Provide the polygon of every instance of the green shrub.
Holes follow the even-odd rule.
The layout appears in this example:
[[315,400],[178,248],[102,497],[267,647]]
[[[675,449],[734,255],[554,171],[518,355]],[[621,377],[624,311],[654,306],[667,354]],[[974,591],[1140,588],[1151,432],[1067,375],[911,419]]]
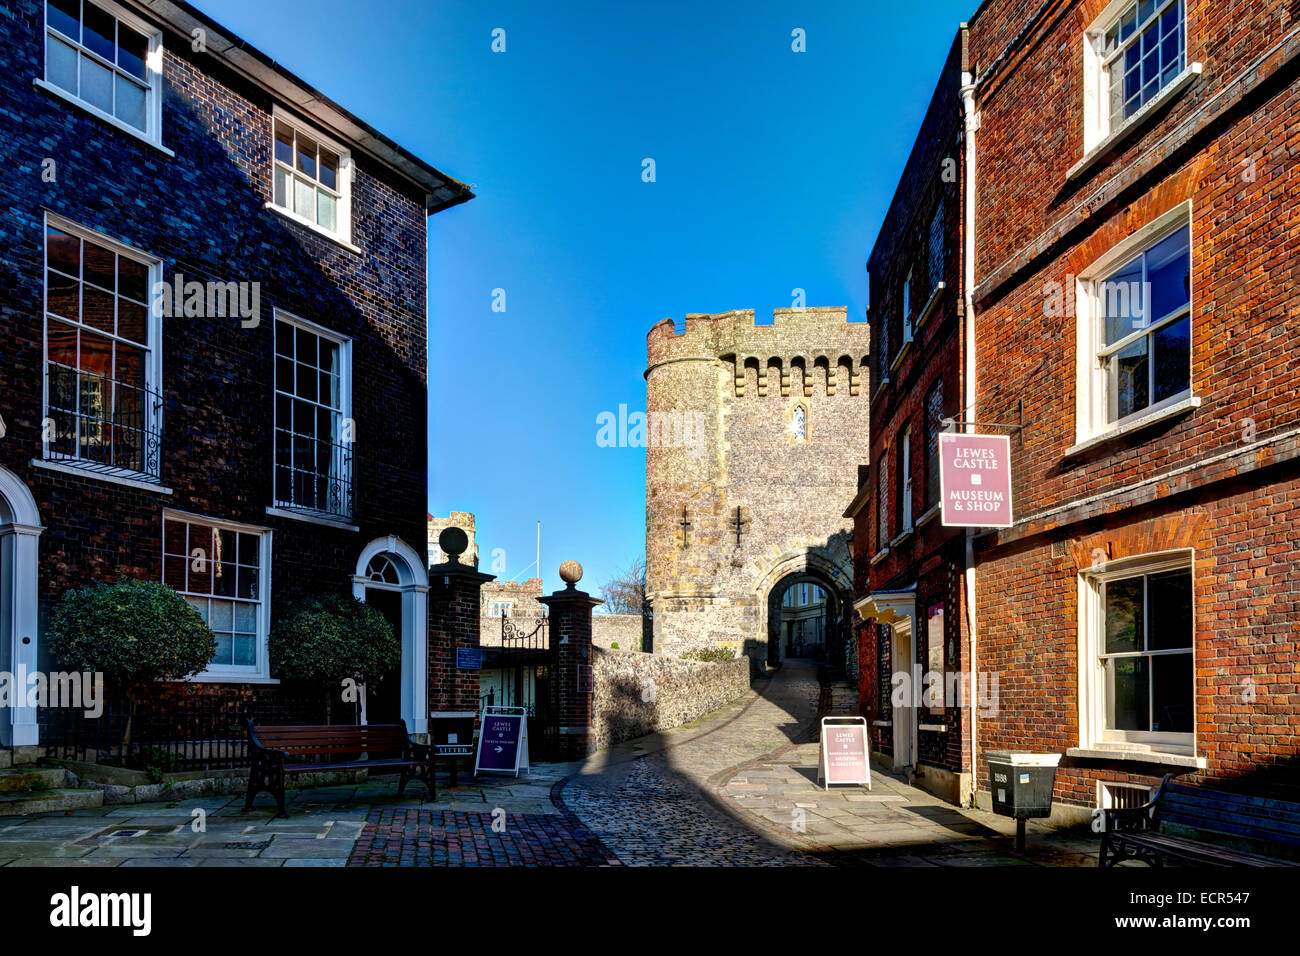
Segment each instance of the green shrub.
[[275,622],[268,638],[273,674],[283,678],[321,684],[327,689],[327,704],[334,700],[334,692],[344,680],[353,679],[372,688],[377,686],[388,672],[400,665],[402,643],[381,611],[348,595],[325,593],[306,598],[291,608]]
[[731,648],[704,648],[689,652],[685,656],[686,658],[705,662],[721,662],[730,661],[735,659],[735,655]]
[[154,681],[183,679],[204,670],[216,654],[217,646],[214,635],[199,613],[181,595],[160,582],[122,579],[113,584],[100,583],[65,592],[52,613],[45,640],[53,658],[72,670],[103,673],[106,684],[124,690],[131,708],[122,740],[128,750],[138,690]]
[[615,642],[611,642],[611,649],[619,649],[619,644],[616,640]]

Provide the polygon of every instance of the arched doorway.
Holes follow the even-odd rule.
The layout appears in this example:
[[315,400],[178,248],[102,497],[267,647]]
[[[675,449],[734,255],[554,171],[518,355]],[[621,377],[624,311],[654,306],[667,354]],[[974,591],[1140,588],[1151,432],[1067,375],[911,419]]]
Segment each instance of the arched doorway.
[[[852,571],[848,556],[826,549],[813,547],[788,551],[775,558],[755,575],[754,602],[761,616],[751,642],[746,651],[759,664],[775,665],[790,657],[786,652],[786,643],[792,632],[786,627],[792,615],[784,603],[789,588],[795,587],[794,607],[798,609],[799,586],[807,583],[811,600],[813,585],[824,593],[824,601],[817,612],[806,612],[806,617],[821,620],[816,641],[810,640],[809,624],[804,623],[802,652],[807,654],[820,645],[822,661],[834,668],[843,668],[846,662],[845,650],[849,631],[849,597],[852,587]],[[797,627],[793,633],[792,651],[801,651]]]
[[768,664],[774,666],[787,659],[808,659],[836,666],[842,664],[842,634],[843,602],[833,585],[817,572],[802,571],[789,574],[779,580],[768,594]]
[[[36,502],[25,484],[12,472],[0,465],[0,670],[8,673],[35,672],[38,668],[38,609],[37,602],[38,560],[38,539],[42,529]],[[37,712],[34,708],[20,706],[0,710],[0,747],[35,746],[38,742]]]
[[361,552],[353,580],[353,593],[356,598],[374,606],[387,617],[401,639],[402,653],[400,668],[389,675],[375,688],[363,691],[363,720],[369,724],[403,720],[411,734],[427,733],[427,576],[422,557],[396,535],[372,540]]

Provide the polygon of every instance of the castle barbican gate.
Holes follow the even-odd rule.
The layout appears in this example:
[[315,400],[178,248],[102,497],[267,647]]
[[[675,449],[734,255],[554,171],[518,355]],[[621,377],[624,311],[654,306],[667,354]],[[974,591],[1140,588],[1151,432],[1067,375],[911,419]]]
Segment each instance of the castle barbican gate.
[[845,659],[852,580],[851,523],[841,513],[857,490],[857,466],[869,459],[868,323],[848,321],[846,308],[776,309],[772,325],[755,325],[753,310],[687,315],[683,334],[667,318],[653,327],[647,336],[647,596],[654,614],[654,651],[676,656],[709,647],[736,648],[750,657],[758,669],[792,655],[825,659],[854,671],[856,662]]

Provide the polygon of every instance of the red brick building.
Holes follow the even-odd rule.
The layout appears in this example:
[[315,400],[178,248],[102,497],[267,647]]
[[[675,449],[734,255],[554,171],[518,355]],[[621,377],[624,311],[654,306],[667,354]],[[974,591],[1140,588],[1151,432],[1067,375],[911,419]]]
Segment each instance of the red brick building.
[[1300,748],[1300,540],[1294,530],[1300,510],[1300,386],[1296,238],[1300,233],[1300,21],[1293,3],[1186,0],[1025,4],[988,0],[969,22],[965,92],[970,100],[975,204],[968,234],[975,280],[969,291],[974,392],[963,418],[982,423],[1011,423],[1015,526],[973,532],[974,639],[966,669],[998,677],[997,708],[972,712],[979,746],[966,768],[987,789],[987,751],[1005,749],[1061,754],[1055,797],[1062,817],[1086,817],[1089,807],[1133,799],[1169,771],[1218,785],[1263,790],[1294,783]]
[[969,29],[978,109],[975,320],[977,420],[1025,422],[1014,441],[1016,526],[976,537],[978,667],[1002,674],[999,713],[980,720],[978,773],[985,784],[984,750],[998,748],[1062,753],[1056,798],[1081,808],[1119,799],[1117,784],[1151,785],[1166,771],[1259,789],[1291,774],[1300,755],[1300,535],[1300,360],[1297,237],[1300,233],[1300,23],[1294,3],[1192,1],[1048,4],[1029,22],[1023,4],[992,0],[980,8]]
[[[185,595],[217,633],[217,657],[200,677],[157,688],[161,697],[269,699],[279,691],[266,639],[277,613],[309,592],[345,592],[379,605],[403,638],[403,666],[371,701],[371,717],[403,718],[419,733],[427,718],[427,375],[426,257],[428,216],[473,197],[467,187],[422,161],[188,4],[105,0],[19,0],[0,19],[4,137],[19,165],[0,185],[4,247],[0,255],[0,415],[0,671],[50,669],[42,639],[50,609],[67,589],[122,576],[163,581]],[[36,746],[56,714],[23,707],[5,711],[0,746]]]

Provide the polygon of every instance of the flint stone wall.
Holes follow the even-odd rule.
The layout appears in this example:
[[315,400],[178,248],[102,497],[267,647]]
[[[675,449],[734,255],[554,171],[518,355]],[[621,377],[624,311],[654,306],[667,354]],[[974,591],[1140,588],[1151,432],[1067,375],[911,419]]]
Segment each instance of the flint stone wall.
[[[632,738],[673,728],[692,721],[744,695],[749,690],[750,664],[744,656],[725,662],[699,662],[652,654],[593,647],[594,691],[591,750],[603,749]],[[653,694],[645,693],[652,686]]]

